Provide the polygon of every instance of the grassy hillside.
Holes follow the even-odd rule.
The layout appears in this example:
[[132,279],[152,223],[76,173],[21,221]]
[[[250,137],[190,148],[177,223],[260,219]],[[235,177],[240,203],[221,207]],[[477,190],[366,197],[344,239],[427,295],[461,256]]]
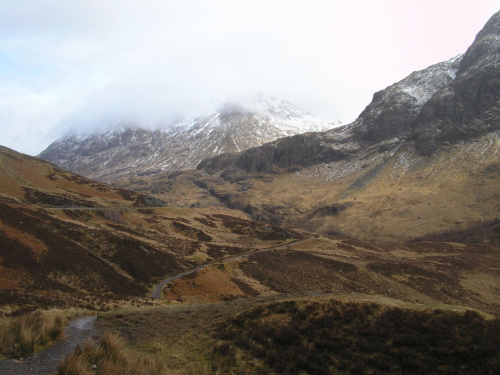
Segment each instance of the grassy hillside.
[[467,229],[482,223],[487,223],[500,217],[500,160],[500,137],[498,131],[477,139],[441,148],[435,154],[420,156],[410,141],[401,147],[384,149],[382,145],[374,145],[347,159],[292,170],[276,170],[272,173],[247,173],[232,167],[208,176],[202,171],[190,171],[149,179],[134,178],[118,182],[122,185],[138,191],[150,192],[167,202],[193,207],[223,206],[241,210],[255,219],[286,226],[300,228],[323,234],[341,234],[363,240],[379,242],[395,242],[415,239],[426,235]]
[[[146,196],[86,179],[80,176],[73,174],[42,160],[24,155],[4,147],[0,146],[0,198],[11,203],[21,203],[46,207],[62,206],[69,207],[95,207],[107,205],[119,205],[127,206],[148,205]],[[163,205],[159,201],[152,199],[149,205]]]
[[[13,322],[14,316],[42,307],[77,307],[102,311],[99,328],[119,334],[127,340],[105,336],[101,343],[88,344],[61,368],[61,373],[75,366],[90,367],[84,361],[111,343],[123,366],[139,364],[168,373],[234,373],[238,367],[249,373],[293,373],[297,369],[318,373],[336,370],[341,373],[364,372],[404,373],[413,370],[424,374],[432,366],[449,373],[461,367],[471,373],[495,370],[499,359],[487,349],[495,346],[498,321],[482,319],[500,312],[498,240],[498,220],[487,218],[450,225],[443,218],[465,205],[470,212],[497,212],[495,155],[486,149],[483,164],[477,161],[476,169],[451,151],[440,169],[428,159],[404,168],[393,163],[401,158],[397,152],[379,168],[377,159],[341,181],[327,181],[317,167],[281,174],[233,175],[205,175],[199,171],[183,172],[146,182],[143,191],[154,190],[156,197],[94,182],[58,169],[50,164],[2,148],[0,152],[0,312]],[[204,268],[166,284],[160,301],[149,298],[153,286],[168,276],[206,264]],[[418,227],[413,216],[438,201],[454,209],[437,209],[422,222],[442,223],[430,231],[431,225]],[[273,222],[282,222],[321,230],[324,236],[247,219],[249,214]],[[422,192],[447,177],[451,183],[445,193],[436,188],[431,205],[422,203]],[[327,355],[331,341],[347,350]],[[333,331],[330,323],[357,316]],[[424,348],[414,338],[423,333],[430,342]],[[412,242],[382,242],[382,240],[419,237]],[[360,238],[377,238],[376,242],[345,237],[335,233],[347,233]],[[465,194],[463,199],[450,200],[450,192]],[[378,190],[395,194],[382,201]],[[399,185],[392,185],[390,173],[397,173]],[[460,358],[475,348],[477,356]],[[270,341],[263,340],[257,332],[265,332]],[[470,198],[475,194],[476,205],[468,204]],[[484,314],[465,312],[470,307]],[[445,344],[449,349],[446,353],[438,351]],[[421,311],[439,308],[448,312]],[[486,333],[482,342],[475,333]],[[375,343],[365,337],[377,337]],[[457,168],[466,168],[462,175]]]
[[164,297],[168,300],[193,303],[212,302],[225,298],[265,296],[292,293],[317,293],[332,292],[359,293],[396,298],[403,301],[424,304],[445,304],[470,306],[494,314],[500,314],[500,293],[497,287],[500,266],[497,246],[485,244],[478,245],[472,244],[465,245],[456,243],[420,242],[399,245],[393,244],[375,245],[339,237],[335,239],[321,238],[311,239],[287,248],[254,254],[228,263],[221,263],[196,272],[173,282],[164,291]]
[[444,305],[434,306],[406,303],[393,298],[351,293],[328,293],[321,295],[295,293],[291,294],[241,299],[224,302],[125,309],[104,313],[97,322],[100,329],[122,337],[131,353],[155,360],[179,374],[235,374],[337,373],[411,373],[410,368],[416,373],[460,373],[460,368],[467,369],[466,373],[493,373],[498,366],[498,320],[463,307]]
[[0,304],[15,310],[22,305],[29,309],[37,306],[66,305],[71,306],[75,304],[90,308],[108,308],[114,306],[112,300],[128,298],[148,297],[152,286],[167,275],[173,275],[187,269],[231,255],[247,252],[251,249],[271,246],[303,237],[300,233],[246,220],[240,212],[234,212],[236,217],[221,214],[214,210],[204,212],[174,207],[167,207],[157,198],[94,182],[62,170],[50,164],[1,147],[0,159]]
[[444,373],[493,374],[500,370],[499,354],[500,344],[500,320],[486,320],[477,313],[470,311],[459,313],[441,310],[412,310],[393,307],[389,308],[371,303],[342,303],[333,299],[326,302],[283,302],[257,307],[234,318],[222,326],[215,336],[222,341],[215,346],[216,358],[221,367],[229,373],[235,370],[243,373],[280,374],[292,373],[325,374],[355,374],[372,373],[397,374],[410,373],[415,374]]

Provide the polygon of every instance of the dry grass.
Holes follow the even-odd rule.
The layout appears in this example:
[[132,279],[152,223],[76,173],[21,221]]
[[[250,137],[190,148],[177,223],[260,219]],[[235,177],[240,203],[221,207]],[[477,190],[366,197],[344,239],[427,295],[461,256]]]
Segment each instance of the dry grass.
[[73,354],[65,358],[60,365],[57,374],[62,375],[85,375],[90,374],[117,375],[141,375],[145,374],[158,375],[167,375],[180,374],[180,372],[168,368],[156,358],[151,358],[144,356],[137,355],[126,349],[125,341],[122,337],[116,334],[106,333],[98,343],[86,342],[82,348],[78,347]]
[[209,267],[171,283],[172,287],[169,289],[165,289],[165,294],[164,298],[168,300],[177,300],[186,303],[208,303],[244,297],[246,296],[231,279],[231,275],[226,270],[222,264],[218,266]]
[[[111,304],[106,301],[115,301],[147,296],[149,288],[167,275],[173,275],[206,261],[212,262],[228,255],[247,251],[253,248],[265,248],[284,241],[288,235],[300,238],[301,234],[270,227],[240,218],[244,214],[235,211],[236,217],[228,216],[231,212],[218,207],[207,211],[175,207],[156,208],[134,207],[140,197],[135,193],[97,183],[58,169],[52,165],[0,147],[0,247],[2,251],[0,258],[0,304],[2,310],[15,305],[25,305],[29,309],[54,307],[75,306],[72,302],[77,298],[79,307],[86,308],[105,309]],[[101,205],[107,209],[46,209],[46,206],[78,206],[83,207]],[[234,231],[229,225],[238,222],[239,231]],[[22,294],[25,299],[14,298]],[[214,215],[223,212],[219,218]]]
[[[228,206],[243,210],[256,219],[293,228],[300,228],[323,234],[342,234],[360,239],[379,242],[408,240],[434,232],[444,232],[452,230],[462,230],[478,220],[490,221],[500,216],[498,153],[500,146],[497,135],[489,135],[472,142],[454,146],[427,157],[418,156],[410,145],[391,155],[381,153],[375,148],[364,151],[351,159],[310,166],[297,171],[266,175],[266,180],[260,174],[241,174],[249,190],[241,191],[241,181],[232,182],[220,178],[220,174],[202,176],[199,171],[190,171],[168,181],[176,188],[158,195],[165,201],[186,206],[195,206],[201,203],[220,204],[216,197],[233,197]],[[208,198],[200,194],[204,189],[194,184],[194,180],[202,181],[213,192]],[[375,177],[369,172],[383,166]],[[157,179],[150,181],[151,187],[156,183]]]
[[40,349],[58,340],[64,338],[64,319],[62,315],[57,313],[43,312],[39,310],[16,317],[9,318],[5,317],[0,319],[0,352],[9,357],[15,357],[28,355],[34,353]]
[[[290,303],[302,306],[310,305],[327,306],[332,298],[343,306],[355,301],[357,306],[365,304],[380,306],[381,310],[394,308],[416,314],[420,312],[424,314],[431,310],[453,311],[460,315],[464,314],[467,308],[456,306],[439,305],[429,306],[404,302],[396,299],[372,295],[349,293],[336,293],[322,294],[298,293],[300,294],[276,295],[252,298],[244,298],[218,303],[208,303],[193,305],[173,305],[116,310],[102,314],[97,323],[99,330],[118,333],[125,338],[130,349],[145,356],[152,357],[174,369],[182,369],[182,373],[195,374],[212,373],[218,369],[221,374],[245,373],[253,374],[251,364],[257,364],[260,360],[255,357],[236,357],[237,361],[249,359],[246,373],[242,367],[234,368],[230,359],[226,364],[227,356],[219,357],[220,351],[214,352],[213,348],[218,345],[223,352],[223,340],[219,336],[220,331],[241,314],[250,316],[252,311],[259,306],[264,307],[278,303],[286,306]],[[268,322],[271,327],[283,327],[291,316],[280,315],[285,319],[276,321],[272,324]],[[308,318],[302,322],[298,321],[302,327],[307,324]],[[492,320],[491,316],[483,316],[487,320]],[[238,350],[236,355],[245,354]],[[238,366],[246,363],[239,362]],[[306,315],[310,313],[304,310]]]
[[[469,306],[493,314],[500,314],[500,293],[494,280],[498,280],[498,246],[489,244],[469,245],[438,243],[381,244],[377,245],[365,244],[358,241],[338,238],[330,241],[323,239],[314,247],[309,248],[309,244],[299,244],[295,250],[285,250],[256,254],[246,260],[241,260],[237,266],[247,278],[254,279],[271,290],[280,293],[291,293],[311,291],[342,291],[371,294],[381,296],[389,296],[405,301],[426,304],[442,303]],[[241,278],[238,286],[248,282]],[[299,250],[302,246],[307,251]]]

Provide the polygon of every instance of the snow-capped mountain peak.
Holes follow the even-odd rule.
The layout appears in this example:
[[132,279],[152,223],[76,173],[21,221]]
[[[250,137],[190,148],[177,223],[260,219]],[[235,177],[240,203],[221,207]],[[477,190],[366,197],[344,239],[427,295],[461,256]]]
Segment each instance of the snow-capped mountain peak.
[[339,125],[316,117],[284,100],[260,95],[250,101],[238,102],[217,101],[212,103],[200,113],[182,118],[172,122],[148,128],[129,124],[103,130],[89,134],[65,136],[52,144],[39,156],[64,168],[91,178],[107,181],[112,181],[118,178],[195,168],[198,163],[205,158],[229,152],[239,152],[282,137],[314,131],[323,131]]

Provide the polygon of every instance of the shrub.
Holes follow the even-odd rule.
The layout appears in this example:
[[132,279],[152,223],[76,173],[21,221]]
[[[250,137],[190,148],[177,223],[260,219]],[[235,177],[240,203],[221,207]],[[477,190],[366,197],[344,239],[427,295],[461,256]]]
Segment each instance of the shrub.
[[[218,357],[233,356],[237,349],[245,361],[260,360],[271,372],[284,373],[310,373],[318,374],[339,373],[413,373],[418,374],[437,373],[500,374],[500,319],[486,320],[476,312],[459,313],[442,310],[417,310],[385,307],[380,305],[365,303],[343,303],[332,300],[324,303],[290,302],[273,304],[243,313],[232,321],[223,323],[217,334],[219,339],[228,344],[220,344],[213,350]],[[219,360],[222,369],[235,371],[234,362]]]

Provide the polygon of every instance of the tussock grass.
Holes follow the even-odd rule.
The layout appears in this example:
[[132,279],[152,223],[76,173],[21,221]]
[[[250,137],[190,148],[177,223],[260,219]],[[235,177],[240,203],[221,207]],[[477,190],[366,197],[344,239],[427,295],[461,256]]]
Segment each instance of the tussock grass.
[[53,342],[64,338],[64,319],[62,315],[58,313],[44,312],[38,310],[16,317],[2,317],[0,320],[0,353],[8,357],[17,357],[32,354],[44,347],[49,345]]
[[116,334],[110,333],[106,333],[98,343],[86,342],[83,347],[77,347],[74,353],[64,359],[60,364],[57,375],[88,375],[92,374],[113,375],[141,375],[145,374],[156,375],[173,375],[182,374],[179,371],[170,369],[156,358],[151,358],[135,354],[126,349],[125,342],[123,338]]

